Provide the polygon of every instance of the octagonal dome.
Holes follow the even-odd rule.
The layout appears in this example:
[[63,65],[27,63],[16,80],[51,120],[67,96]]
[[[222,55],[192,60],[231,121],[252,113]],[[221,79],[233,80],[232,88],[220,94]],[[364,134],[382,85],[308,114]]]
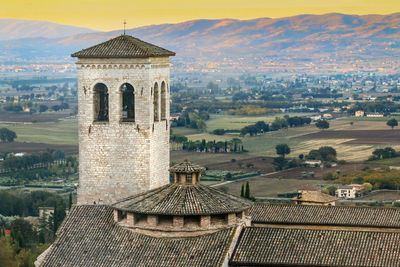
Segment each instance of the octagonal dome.
[[252,206],[252,202],[248,200],[228,194],[218,189],[200,184],[190,185],[170,184],[130,197],[126,198],[114,204],[113,207],[118,210],[134,213],[158,215],[177,215],[181,216],[200,215],[209,215],[235,213],[247,210]]

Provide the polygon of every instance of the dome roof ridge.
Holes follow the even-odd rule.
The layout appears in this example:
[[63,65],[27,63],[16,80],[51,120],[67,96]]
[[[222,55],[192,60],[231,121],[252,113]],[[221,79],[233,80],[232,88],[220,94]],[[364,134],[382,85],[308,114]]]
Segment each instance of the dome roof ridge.
[[174,183],[130,197],[124,199],[112,205],[115,209],[134,213],[160,215],[179,215],[183,216],[192,215],[208,215],[234,213],[249,209],[254,204],[249,200],[231,195],[215,188],[200,184],[172,184]]

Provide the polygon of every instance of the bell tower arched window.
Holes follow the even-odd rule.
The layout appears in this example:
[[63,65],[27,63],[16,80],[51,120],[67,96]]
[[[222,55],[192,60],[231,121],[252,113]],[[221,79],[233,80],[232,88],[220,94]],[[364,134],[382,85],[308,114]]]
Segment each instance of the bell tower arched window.
[[165,120],[167,119],[166,116],[167,102],[166,83],[163,81],[161,84],[161,120]]
[[153,104],[154,110],[154,122],[159,121],[159,92],[158,83],[156,82],[154,86]]
[[135,101],[134,88],[131,84],[127,83],[125,83],[121,86],[122,98],[122,121],[134,121],[135,119]]
[[109,100],[108,89],[106,85],[102,83],[99,83],[94,86],[94,96],[93,100],[94,106],[94,120],[97,121],[109,121]]

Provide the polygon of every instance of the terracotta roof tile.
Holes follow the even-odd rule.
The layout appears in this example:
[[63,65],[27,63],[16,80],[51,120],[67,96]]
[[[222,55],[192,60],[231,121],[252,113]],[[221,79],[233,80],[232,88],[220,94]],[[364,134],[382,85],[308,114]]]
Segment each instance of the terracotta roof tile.
[[137,58],[158,57],[175,56],[175,53],[165,49],[149,43],[143,41],[134,37],[126,35],[122,35],[117,37],[86,49],[84,49],[71,55],[72,57],[85,58]]
[[297,229],[269,228],[264,228],[250,227],[242,230],[239,241],[231,258],[230,266],[269,266],[273,265],[286,266],[381,266],[400,266],[400,233],[380,232],[349,231]]
[[354,226],[373,227],[400,228],[400,209],[396,208],[388,208],[356,207],[334,206],[317,206],[295,205],[266,204],[264,203],[255,203],[255,204],[250,211],[253,223],[287,224],[318,225]]
[[131,266],[219,266],[226,253],[226,249],[230,243],[234,228],[228,228],[217,232],[196,237],[176,238],[157,238],[135,233],[118,225],[113,219],[113,210],[110,206],[94,205],[80,205],[73,208],[58,231],[56,240],[42,262],[42,267],[56,267],[66,266],[70,267],[114,266],[122,267]]
[[176,165],[175,165],[169,169],[170,172],[183,173],[190,173],[199,172],[203,172],[206,170],[205,168],[198,165],[192,163],[188,160],[186,160]]
[[114,208],[135,213],[149,214],[170,215],[201,215],[222,214],[239,212],[250,208],[253,203],[245,199],[231,195],[217,189],[200,184],[192,185],[169,184],[131,197],[126,198],[112,205]]
[[306,202],[325,203],[333,202],[339,199],[335,197],[316,191],[305,191],[301,194],[301,198],[298,197],[300,196],[297,196],[291,199],[293,200],[301,202]]

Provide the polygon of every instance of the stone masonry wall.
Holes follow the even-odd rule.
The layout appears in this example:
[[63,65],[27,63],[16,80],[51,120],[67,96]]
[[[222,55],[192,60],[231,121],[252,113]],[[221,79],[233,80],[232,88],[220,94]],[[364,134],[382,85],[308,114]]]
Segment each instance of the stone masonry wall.
[[[79,172],[80,178],[78,192],[78,204],[111,204],[122,198],[130,196],[165,184],[169,182],[169,124],[169,58],[148,58],[146,59],[81,59],[77,62],[79,82],[78,96],[79,100],[79,157],[80,161]],[[93,88],[98,83],[103,83],[107,86],[109,95],[109,122],[95,122],[94,105],[93,97],[94,93]],[[155,82],[159,83],[159,89],[163,80],[167,86],[167,121],[153,122],[153,96],[152,92]],[[122,95],[119,88],[125,83],[131,83],[135,90],[135,122],[121,122],[122,114]]]

